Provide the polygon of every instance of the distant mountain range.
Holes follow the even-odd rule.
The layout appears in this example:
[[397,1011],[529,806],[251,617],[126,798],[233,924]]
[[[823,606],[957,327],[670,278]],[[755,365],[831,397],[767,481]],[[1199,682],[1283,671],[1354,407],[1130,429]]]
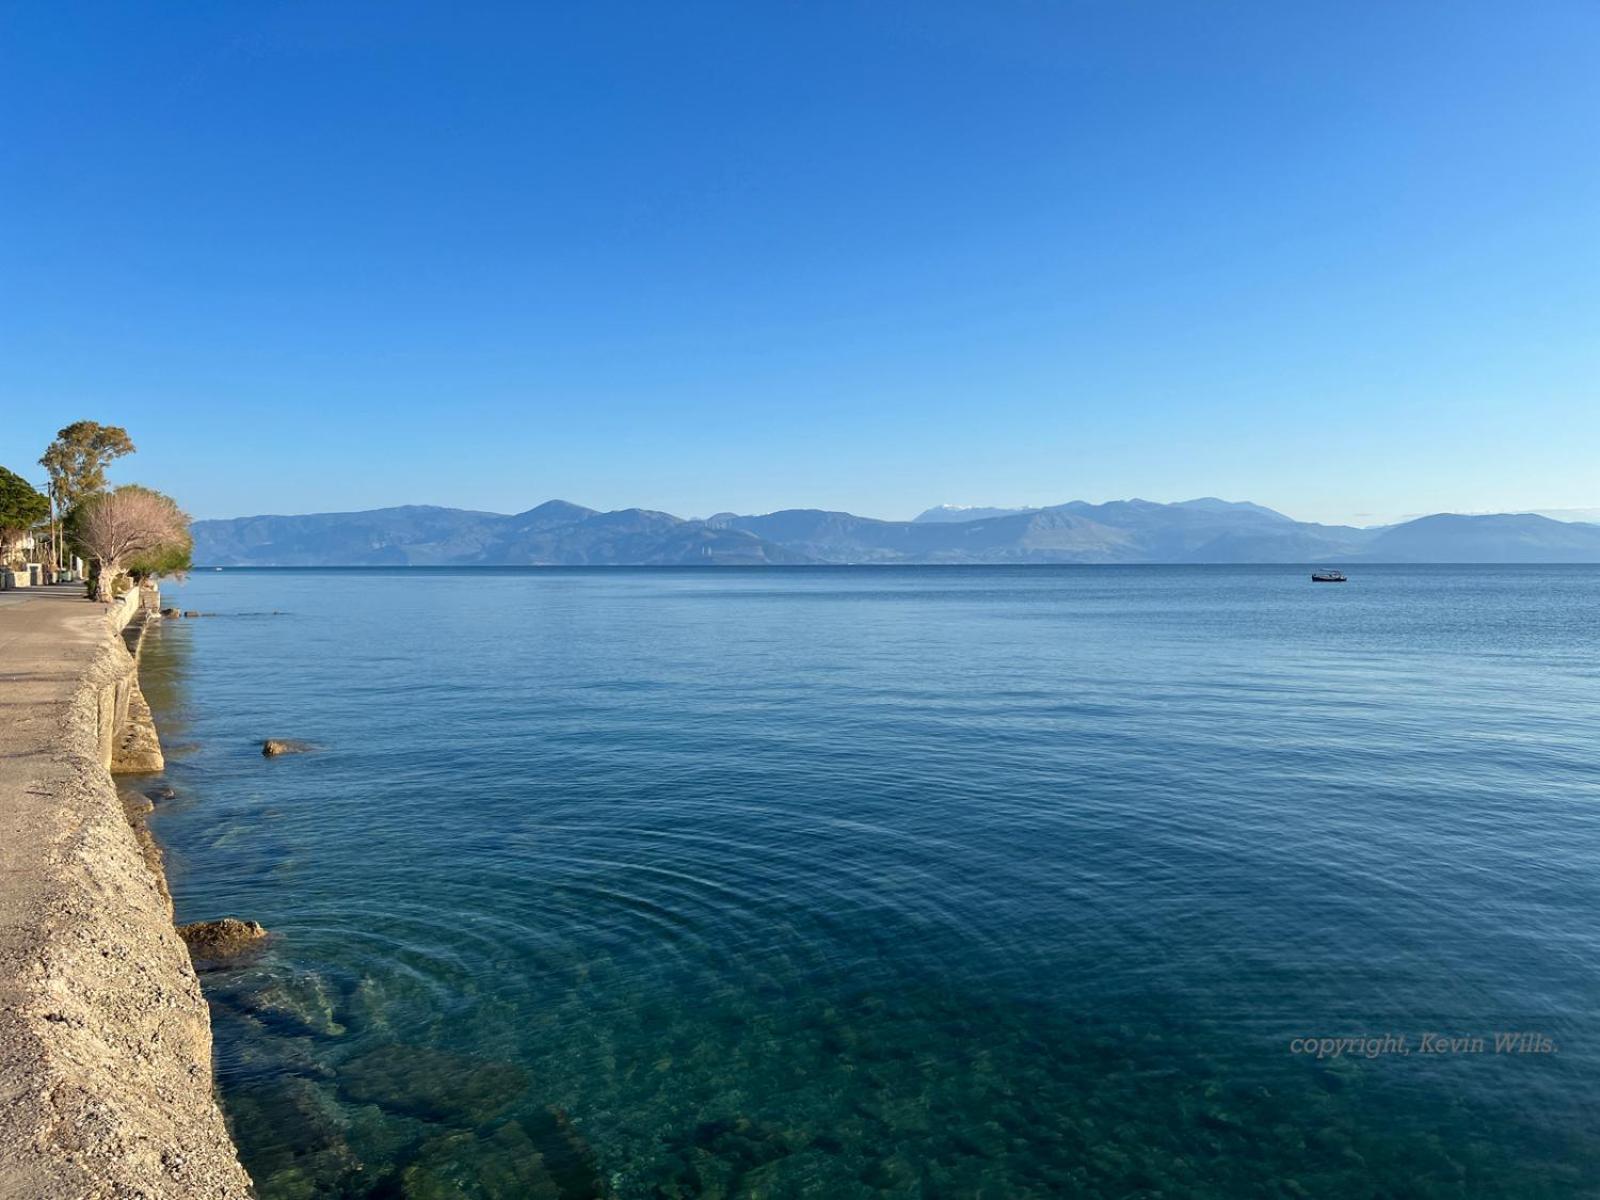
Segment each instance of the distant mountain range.
[[[914,518],[915,522],[924,523],[933,522],[954,523],[1043,511],[1040,507],[1003,508],[953,505],[946,504],[927,509]],[[1233,502],[1208,497],[1179,503],[1178,507],[1233,512],[1252,511],[1284,521],[1291,521],[1288,517],[1266,507],[1245,502]],[[1136,500],[1128,503],[1147,503]]]
[[299,516],[261,516],[195,522],[194,562],[206,566],[573,565],[1011,564],[1044,563],[1319,563],[1347,565],[1365,562],[1600,563],[1600,524],[1557,521],[1537,514],[1433,515],[1386,527],[1366,529],[1299,522],[1261,505],[1204,498],[1166,505],[1137,499],[1096,504],[1079,501],[1037,509],[932,508],[911,521],[888,521],[823,510],[795,509],[754,516],[725,513],[696,521],[642,508],[603,512],[555,499],[515,515],[421,506]]

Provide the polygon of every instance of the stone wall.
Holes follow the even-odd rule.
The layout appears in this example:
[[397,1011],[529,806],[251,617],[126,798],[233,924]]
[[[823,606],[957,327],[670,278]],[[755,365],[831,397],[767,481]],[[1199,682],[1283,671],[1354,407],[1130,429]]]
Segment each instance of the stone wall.
[[112,605],[92,639],[64,623],[61,652],[82,655],[77,681],[49,735],[48,744],[16,750],[7,778],[4,857],[10,874],[0,899],[0,1197],[35,1199],[245,1200],[251,1193],[214,1096],[209,1014],[186,949],[176,933],[158,862],[148,862],[123,808],[109,770],[138,695],[135,659],[119,634],[141,609],[137,590]]

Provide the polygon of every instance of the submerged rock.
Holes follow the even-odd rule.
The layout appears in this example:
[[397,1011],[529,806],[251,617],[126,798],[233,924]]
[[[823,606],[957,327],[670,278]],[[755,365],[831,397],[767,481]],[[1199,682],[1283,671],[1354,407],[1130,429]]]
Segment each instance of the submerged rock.
[[[806,1137],[768,1122],[760,1122],[741,1115],[703,1122],[683,1134],[663,1140],[665,1152],[652,1173],[653,1195],[681,1198],[715,1195],[753,1195],[790,1194],[789,1189],[770,1186],[775,1168],[806,1145]],[[912,1180],[899,1181],[891,1188],[885,1179],[883,1191],[906,1192]]]
[[288,754],[306,753],[314,748],[308,743],[291,739],[265,739],[262,744],[261,752],[264,757],[271,757]]
[[131,821],[140,819],[150,814],[154,809],[154,804],[146,794],[134,793],[123,793],[120,797],[124,810]]
[[143,795],[152,801],[169,801],[176,798],[178,793],[171,785],[164,784],[147,789]]
[[326,1037],[339,1037],[345,1034],[346,1028],[337,1018],[335,1003],[327,985],[320,976],[306,971],[273,979],[259,988],[239,995],[240,1007],[279,1027]]
[[461,1130],[426,1140],[400,1175],[400,1194],[408,1200],[596,1200],[608,1194],[586,1145],[577,1155],[556,1127],[563,1119],[551,1110],[531,1124],[508,1120],[484,1136]]
[[400,1174],[400,1194],[406,1200],[563,1200],[561,1188],[545,1169],[541,1157],[525,1137],[502,1135],[503,1126],[493,1138],[481,1138],[465,1130],[434,1138],[425,1143],[413,1161]]
[[600,1200],[609,1194],[600,1171],[598,1159],[592,1147],[577,1129],[566,1111],[554,1106],[547,1106],[542,1113],[523,1123],[523,1128],[538,1147],[547,1169],[560,1187],[564,1200]]
[[332,1094],[314,1081],[291,1076],[252,1083],[229,1095],[228,1106],[238,1144],[250,1159],[252,1172],[264,1195],[310,1199],[353,1194],[360,1177],[361,1163],[347,1139],[349,1124]]
[[193,959],[211,961],[227,961],[258,947],[268,934],[267,930],[257,922],[228,917],[216,920],[197,922],[179,926],[177,931],[188,946]]
[[160,610],[160,615],[165,618],[175,619],[182,616],[181,611],[174,607],[168,607]]
[[309,1034],[289,1034],[270,1026],[263,1019],[240,1006],[238,996],[229,992],[225,983],[212,976],[208,990],[211,1007],[214,1039],[219,1046],[225,1046],[228,1070],[241,1078],[266,1079],[291,1076],[323,1081],[331,1087],[336,1073],[327,1058],[327,1044]]
[[347,1095],[354,1100],[431,1121],[462,1125],[482,1125],[502,1112],[527,1088],[526,1074],[513,1065],[465,1057],[419,1046],[389,1045],[357,1057],[340,1068],[339,1080]]

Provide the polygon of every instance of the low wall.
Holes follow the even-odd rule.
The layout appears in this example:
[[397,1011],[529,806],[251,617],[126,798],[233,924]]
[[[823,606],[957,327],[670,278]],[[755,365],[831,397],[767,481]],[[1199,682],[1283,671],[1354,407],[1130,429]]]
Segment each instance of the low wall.
[[[148,862],[119,798],[109,770],[139,708],[135,658],[119,634],[140,611],[141,597],[134,591],[106,611],[80,600],[53,625],[54,596],[0,612],[6,622],[33,621],[5,668],[18,682],[22,724],[0,735],[5,807],[0,816],[0,1197],[45,1200],[116,1198],[245,1200],[251,1192],[214,1098],[209,1015],[187,952],[175,931],[159,863]],[[31,679],[26,672],[30,652],[40,658]]]

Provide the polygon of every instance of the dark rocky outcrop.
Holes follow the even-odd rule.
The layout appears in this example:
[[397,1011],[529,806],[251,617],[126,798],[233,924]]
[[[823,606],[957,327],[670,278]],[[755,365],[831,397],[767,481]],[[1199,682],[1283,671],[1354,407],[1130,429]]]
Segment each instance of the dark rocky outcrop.
[[262,744],[261,752],[264,757],[273,757],[290,754],[308,753],[314,748],[308,743],[292,739],[265,739]]
[[269,932],[257,922],[226,917],[216,920],[196,922],[177,927],[177,932],[188,946],[192,959],[214,962],[229,961],[258,948]]

